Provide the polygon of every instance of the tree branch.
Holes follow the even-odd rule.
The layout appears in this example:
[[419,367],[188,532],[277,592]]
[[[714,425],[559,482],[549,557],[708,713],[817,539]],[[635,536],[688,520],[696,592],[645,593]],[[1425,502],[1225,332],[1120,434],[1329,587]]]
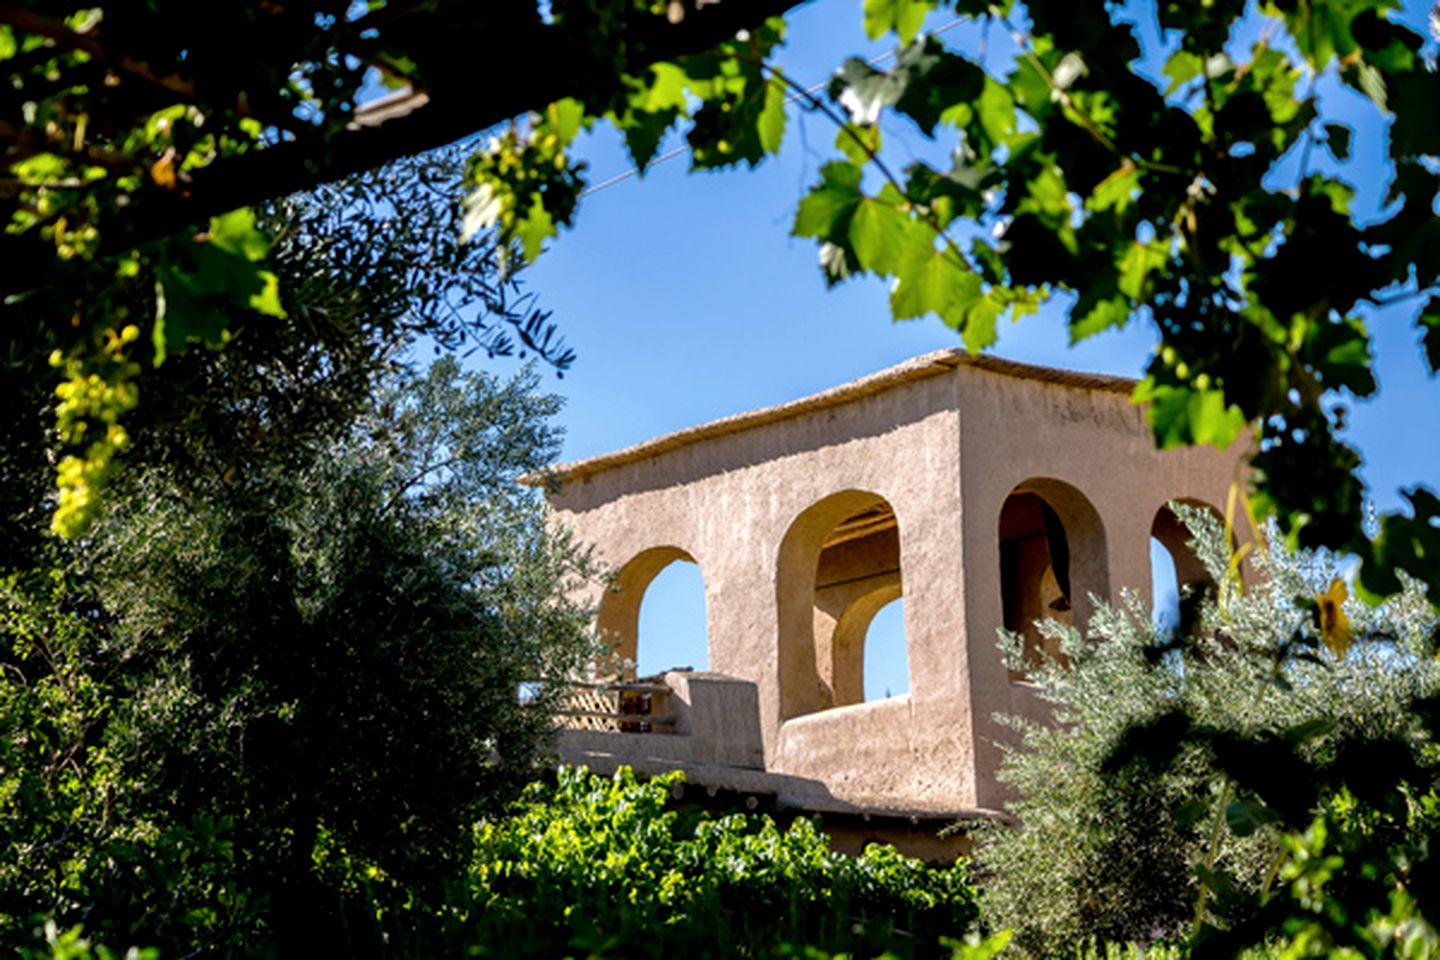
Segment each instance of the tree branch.
[[[451,47],[490,48],[484,57],[474,57],[463,87],[447,84],[382,104],[383,118],[362,108],[353,124],[326,140],[316,134],[221,160],[193,172],[190,182],[172,190],[150,184],[134,195],[128,207],[112,214],[100,225],[107,250],[125,250],[167,236],[219,214],[353,175],[391,160],[443,146],[554,101],[592,89],[602,52],[589,50],[582,29],[541,25],[500,38],[484,36],[451,39]],[[639,72],[656,63],[707,50],[770,17],[782,14],[809,0],[720,0],[690,11],[677,23],[661,15],[648,18],[627,34],[626,45],[635,52],[627,68]],[[5,289],[33,289],[53,261],[54,249],[34,236],[0,239],[0,261],[7,264]]]

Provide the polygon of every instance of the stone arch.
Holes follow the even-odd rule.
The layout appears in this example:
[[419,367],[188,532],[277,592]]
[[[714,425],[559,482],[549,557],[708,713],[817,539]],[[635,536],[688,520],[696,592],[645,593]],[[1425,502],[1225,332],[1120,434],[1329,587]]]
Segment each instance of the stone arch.
[[599,636],[612,646],[613,661],[597,664],[597,672],[603,676],[619,676],[623,679],[634,679],[639,650],[639,621],[641,605],[648,587],[665,568],[676,562],[697,563],[691,554],[676,546],[657,546],[641,551],[616,571],[599,604],[596,625]]
[[1195,498],[1176,498],[1162,505],[1155,513],[1150,535],[1161,543],[1170,554],[1175,563],[1177,582],[1183,587],[1187,584],[1207,584],[1213,587],[1214,581],[1189,544],[1191,533],[1171,508],[1171,503],[1177,503],[1206,510],[1223,524],[1223,514],[1211,504]]
[[[1156,512],[1152,521],[1150,537],[1160,545],[1173,563],[1175,580],[1180,597],[1185,598],[1200,590],[1214,591],[1217,585],[1189,544],[1191,533],[1171,507],[1172,502],[1199,508],[1209,512],[1223,524],[1223,514],[1210,503],[1194,498],[1180,497],[1163,504]],[[1153,605],[1156,599],[1156,584],[1152,575],[1151,593]]]
[[876,493],[848,489],[826,497],[804,510],[793,522],[782,541],[777,561],[778,679],[781,719],[864,701],[864,641],[870,621],[881,608],[902,593],[899,525],[892,505]]
[[[1108,548],[1104,523],[1090,500],[1076,487],[1054,478],[1032,478],[1017,485],[1006,497],[997,522],[1004,626],[1009,630],[1024,635],[1026,658],[1034,663],[1043,656],[1061,657],[1054,641],[1041,636],[1034,621],[1049,618],[1084,629],[1093,611],[1089,596],[1110,597]],[[1024,678],[1012,671],[1011,680]]]

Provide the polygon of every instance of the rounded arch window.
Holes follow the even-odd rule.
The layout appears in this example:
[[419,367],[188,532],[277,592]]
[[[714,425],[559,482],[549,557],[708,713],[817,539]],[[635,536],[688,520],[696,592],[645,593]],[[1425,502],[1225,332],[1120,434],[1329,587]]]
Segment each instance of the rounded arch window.
[[612,646],[612,660],[597,667],[600,675],[632,680],[638,676],[659,675],[676,668],[708,669],[705,586],[701,570],[691,554],[675,546],[646,549],[616,571],[600,603],[596,624],[601,637]]
[[1174,510],[1175,504],[1206,510],[1219,520],[1223,517],[1216,508],[1203,501],[1185,498],[1170,501],[1158,509],[1152,521],[1150,539],[1152,618],[1158,632],[1164,634],[1176,630],[1188,631],[1196,612],[1196,607],[1207,593],[1212,596],[1217,585],[1190,544],[1192,533]]
[[[1103,524],[1093,505],[1077,488],[1056,479],[1036,478],[1017,485],[1004,501],[998,521],[999,557],[1004,628],[1024,637],[1026,661],[1037,664],[1043,657],[1063,658],[1056,641],[1042,634],[1036,623],[1048,619],[1083,628],[1091,613],[1090,596],[1109,596],[1107,544]],[[1011,680],[1023,680],[1023,674],[1012,670]]]
[[[782,542],[777,573],[781,700],[782,716],[788,717],[866,701],[866,639],[877,614],[902,596],[899,525],[893,508],[882,496],[862,491],[843,491],[812,505],[794,521]],[[903,622],[898,652],[891,642],[890,667],[895,670],[897,654],[905,677]]]

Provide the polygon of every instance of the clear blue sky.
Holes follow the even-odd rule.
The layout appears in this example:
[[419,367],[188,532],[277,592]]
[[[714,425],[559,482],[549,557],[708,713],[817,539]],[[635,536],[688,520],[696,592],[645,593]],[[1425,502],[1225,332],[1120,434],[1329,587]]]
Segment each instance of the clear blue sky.
[[[787,237],[795,205],[831,151],[834,129],[792,106],[784,150],[755,170],[690,174],[683,156],[584,199],[576,228],[564,234],[525,276],[579,355],[573,371],[547,385],[567,398],[565,460],[601,453],[694,424],[815,392],[931,350],[959,345],[955,333],[933,319],[894,324],[889,320],[886,287],[876,280],[858,281],[827,291],[820,277],[813,243]],[[1440,410],[1440,388],[1421,367],[1409,306],[1380,311],[1370,320],[1379,362],[1380,396],[1354,410],[1350,434],[1366,455],[1365,472],[1381,510],[1398,506],[1397,487],[1421,482],[1440,487],[1440,445],[1435,417]],[[1155,337],[1139,322],[1071,348],[1059,312],[1052,310],[1003,329],[995,353],[1020,360],[1134,376],[1141,372]],[[641,671],[676,665],[705,666],[703,594],[697,572],[677,563],[658,577],[642,606]],[[860,0],[819,0],[791,15],[789,42],[780,59],[790,74],[806,86],[824,81],[846,55],[872,56],[885,48],[868,43],[860,27]],[[1353,159],[1344,172],[1358,186],[1360,208],[1377,210],[1387,174],[1377,161],[1385,126],[1367,103],[1337,95],[1322,78],[1325,107],[1357,124]],[[897,605],[878,617],[866,680],[875,695],[909,689],[899,649]],[[580,146],[595,183],[629,168],[614,134],[600,129]],[[893,118],[883,128],[896,155],[934,156],[936,147]],[[943,38],[961,51],[974,50],[975,35],[964,28],[948,31]],[[1424,23],[1425,4],[1410,2],[1406,21]],[[931,19],[932,31],[950,20],[943,12]]]

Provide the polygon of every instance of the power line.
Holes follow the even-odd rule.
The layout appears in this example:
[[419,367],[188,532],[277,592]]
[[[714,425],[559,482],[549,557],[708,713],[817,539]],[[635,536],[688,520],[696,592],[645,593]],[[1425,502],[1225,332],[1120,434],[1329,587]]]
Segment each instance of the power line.
[[[640,173],[641,167],[632,167],[625,171],[593,185],[582,191],[579,196],[583,198],[620,183]],[[647,171],[665,162],[690,151],[690,145],[684,144],[651,159],[643,168]],[[826,87],[829,81],[823,81],[785,99],[782,105],[787,107],[800,100],[809,98],[814,94]],[[929,36],[938,36],[972,18],[965,16],[956,18],[931,32]],[[896,51],[892,50],[876,56],[866,62],[868,66],[874,66],[896,56]]]

